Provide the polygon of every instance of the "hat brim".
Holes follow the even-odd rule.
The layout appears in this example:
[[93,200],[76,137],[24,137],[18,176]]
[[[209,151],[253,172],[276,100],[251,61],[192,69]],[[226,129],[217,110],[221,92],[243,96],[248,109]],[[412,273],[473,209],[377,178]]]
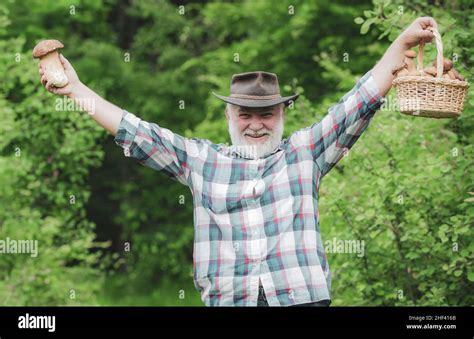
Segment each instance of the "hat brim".
[[212,92],[213,95],[227,103],[244,107],[260,108],[273,106],[282,103],[284,103],[286,107],[296,100],[299,96],[299,94],[295,94],[290,96],[273,99],[263,99],[259,100],[255,99],[245,99],[228,97],[216,94],[217,93]]

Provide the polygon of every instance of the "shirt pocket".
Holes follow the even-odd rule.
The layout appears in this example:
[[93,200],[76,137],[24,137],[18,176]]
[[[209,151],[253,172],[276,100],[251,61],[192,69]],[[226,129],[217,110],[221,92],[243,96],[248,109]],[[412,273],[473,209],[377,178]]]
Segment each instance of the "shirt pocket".
[[242,204],[244,197],[243,186],[242,182],[230,183],[208,182],[204,182],[203,185],[201,193],[200,191],[202,204],[204,208],[208,209],[217,214],[231,213],[242,208]]

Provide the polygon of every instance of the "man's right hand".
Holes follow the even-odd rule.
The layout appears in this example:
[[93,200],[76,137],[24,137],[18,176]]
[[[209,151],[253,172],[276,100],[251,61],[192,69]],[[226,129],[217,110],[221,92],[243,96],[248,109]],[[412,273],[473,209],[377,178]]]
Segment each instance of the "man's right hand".
[[81,83],[79,79],[77,74],[72,66],[66,58],[60,53],[59,57],[62,64],[65,70],[65,73],[69,81],[67,85],[63,87],[59,88],[54,86],[51,82],[47,80],[43,70],[40,62],[38,65],[39,69],[39,73],[41,77],[41,82],[45,87],[48,91],[54,94],[64,96],[62,95],[70,96],[80,87]]
[[119,107],[107,101],[85,85],[80,81],[74,69],[67,59],[62,55],[60,55],[60,59],[65,70],[65,73],[69,80],[68,84],[60,89],[56,87],[46,79],[44,72],[39,64],[39,73],[41,77],[41,82],[50,93],[63,96],[64,95],[75,101],[81,111],[85,111],[100,125],[113,135],[116,134],[123,115],[123,110]]

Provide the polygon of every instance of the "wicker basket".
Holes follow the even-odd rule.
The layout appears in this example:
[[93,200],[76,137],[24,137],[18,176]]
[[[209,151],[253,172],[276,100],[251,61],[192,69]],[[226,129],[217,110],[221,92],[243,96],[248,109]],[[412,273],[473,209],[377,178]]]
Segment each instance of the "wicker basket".
[[[415,116],[435,118],[456,118],[460,116],[462,112],[467,90],[469,86],[468,82],[459,80],[455,80],[442,78],[443,70],[443,48],[439,32],[432,28],[435,38],[437,53],[437,77],[425,76],[404,76],[398,77],[392,82],[397,91],[399,104],[401,113]],[[423,68],[423,51],[424,43],[419,44],[418,63],[417,68],[420,72]]]

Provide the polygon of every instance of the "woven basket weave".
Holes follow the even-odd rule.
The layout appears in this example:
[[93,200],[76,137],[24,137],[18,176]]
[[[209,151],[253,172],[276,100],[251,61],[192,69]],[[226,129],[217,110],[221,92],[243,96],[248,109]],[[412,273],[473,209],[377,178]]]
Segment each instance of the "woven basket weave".
[[[462,113],[467,90],[469,86],[469,82],[442,78],[443,70],[443,47],[440,34],[437,30],[431,29],[435,36],[437,52],[437,77],[425,76],[404,76],[398,77],[392,82],[397,91],[399,104],[401,113],[414,116],[437,118],[458,118]],[[424,43],[420,43],[419,48],[417,70],[423,71],[423,51]]]

